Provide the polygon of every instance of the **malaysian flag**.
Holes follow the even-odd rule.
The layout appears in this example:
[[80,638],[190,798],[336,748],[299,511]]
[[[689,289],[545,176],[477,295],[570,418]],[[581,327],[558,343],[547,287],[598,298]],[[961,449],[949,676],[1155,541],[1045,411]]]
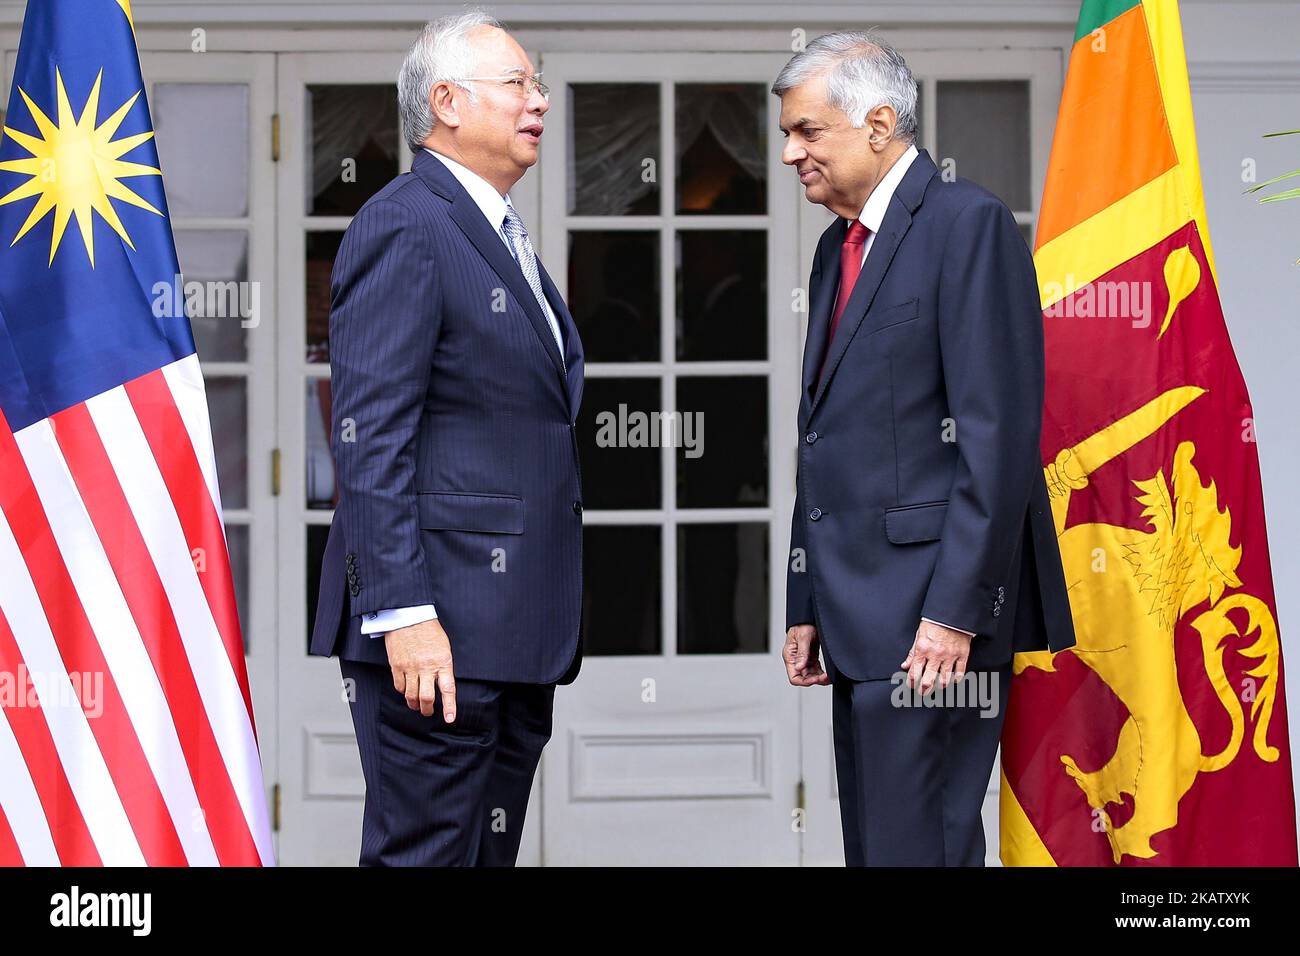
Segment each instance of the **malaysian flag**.
[[0,737],[0,865],[250,865],[274,863],[269,821],[222,517],[203,382],[183,302],[178,302],[179,273],[128,0],[29,0],[0,149]]

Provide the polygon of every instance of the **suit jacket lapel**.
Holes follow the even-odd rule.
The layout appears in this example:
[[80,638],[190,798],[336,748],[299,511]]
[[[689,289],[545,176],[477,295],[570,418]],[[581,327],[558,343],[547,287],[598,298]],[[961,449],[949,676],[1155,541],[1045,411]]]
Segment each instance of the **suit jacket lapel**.
[[808,329],[805,344],[802,377],[801,410],[805,419],[810,412],[817,383],[817,376],[825,353],[826,341],[839,282],[840,266],[839,250],[846,230],[846,221],[838,218],[824,232],[819,242],[818,255],[821,271],[815,287],[810,289],[810,307]]
[[[847,304],[824,364],[809,411],[810,417],[822,399],[840,361],[862,323],[902,240],[912,223],[912,214],[921,203],[925,188],[937,169],[925,150],[921,150],[895,191]],[[837,280],[839,271],[837,248],[835,272]]]
[[561,357],[549,324],[519,266],[499,235],[493,230],[472,198],[461,188],[452,200],[451,213],[452,218],[504,282],[523,309],[557,372],[563,377]]
[[878,234],[874,239],[863,268],[853,289],[830,347],[812,403],[811,411],[815,411],[843,355],[866,315],[903,236],[912,223],[910,213],[900,204],[891,202]]
[[584,375],[584,354],[576,324],[563,298],[539,259],[538,263],[539,273],[545,294],[562,328],[565,350],[564,358],[571,413],[575,416],[581,403]]
[[[421,148],[412,157],[412,170],[432,191],[450,202],[452,219],[491,266],[520,304],[558,374],[564,377],[560,354],[548,321],[514,258],[499,235],[492,228],[477,205],[444,164]],[[538,259],[539,272],[544,272]]]

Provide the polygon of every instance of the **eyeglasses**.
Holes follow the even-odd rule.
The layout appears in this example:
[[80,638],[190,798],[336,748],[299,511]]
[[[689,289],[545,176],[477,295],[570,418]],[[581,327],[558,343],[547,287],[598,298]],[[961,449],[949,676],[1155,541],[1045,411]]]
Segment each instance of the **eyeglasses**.
[[530,96],[535,89],[543,98],[549,100],[550,90],[548,86],[542,82],[539,73],[531,76],[526,76],[522,74],[511,74],[495,76],[465,77],[463,81],[486,81],[497,80],[504,81],[504,85],[511,87],[526,96]]

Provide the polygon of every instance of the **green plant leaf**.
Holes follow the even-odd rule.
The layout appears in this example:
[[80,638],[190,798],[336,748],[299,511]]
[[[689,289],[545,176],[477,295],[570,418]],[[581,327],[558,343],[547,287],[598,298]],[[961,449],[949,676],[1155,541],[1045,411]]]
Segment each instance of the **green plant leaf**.
[[1300,134],[1300,129],[1287,131],[1264,134],[1264,138],[1268,138]]
[[1257,201],[1261,203],[1265,203],[1291,199],[1300,198],[1300,188],[1295,188],[1270,196],[1261,198]]
[[1300,168],[1273,178],[1269,180],[1250,187],[1243,191],[1246,193],[1251,193],[1256,192],[1280,181],[1300,175]]

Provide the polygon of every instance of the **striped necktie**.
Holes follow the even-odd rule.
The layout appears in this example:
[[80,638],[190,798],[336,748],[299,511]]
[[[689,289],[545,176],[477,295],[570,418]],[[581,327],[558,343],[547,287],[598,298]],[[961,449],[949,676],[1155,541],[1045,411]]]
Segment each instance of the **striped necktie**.
[[525,227],[513,206],[507,204],[505,217],[502,227],[504,233],[525,278],[529,285],[539,305],[542,315],[546,316],[563,363],[564,347],[557,321],[548,306],[540,280],[537,259]]

